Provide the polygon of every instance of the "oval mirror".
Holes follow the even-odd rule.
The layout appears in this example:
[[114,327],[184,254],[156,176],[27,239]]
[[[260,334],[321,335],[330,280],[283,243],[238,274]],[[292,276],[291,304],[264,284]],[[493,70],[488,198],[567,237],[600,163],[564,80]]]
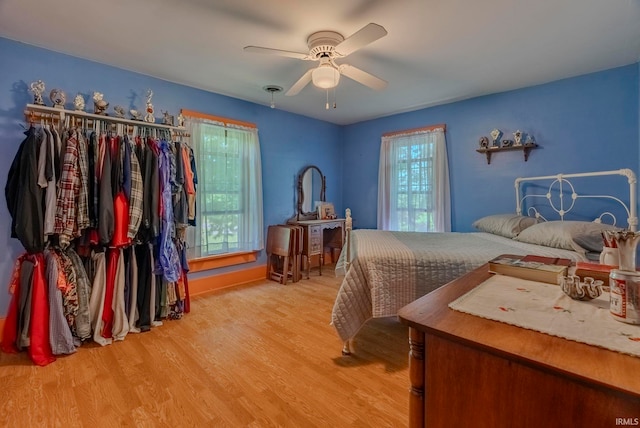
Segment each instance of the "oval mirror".
[[325,202],[325,178],[318,167],[311,165],[303,169],[298,179],[298,212],[299,216],[312,216],[316,214],[315,207],[315,202]]

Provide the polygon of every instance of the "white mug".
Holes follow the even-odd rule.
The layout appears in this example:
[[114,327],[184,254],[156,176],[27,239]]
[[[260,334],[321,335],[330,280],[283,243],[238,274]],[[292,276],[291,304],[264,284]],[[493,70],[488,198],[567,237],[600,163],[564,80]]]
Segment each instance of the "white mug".
[[600,264],[610,265],[615,266],[619,266],[619,252],[618,248],[610,247],[604,247],[602,252],[600,254],[600,258],[599,260]]

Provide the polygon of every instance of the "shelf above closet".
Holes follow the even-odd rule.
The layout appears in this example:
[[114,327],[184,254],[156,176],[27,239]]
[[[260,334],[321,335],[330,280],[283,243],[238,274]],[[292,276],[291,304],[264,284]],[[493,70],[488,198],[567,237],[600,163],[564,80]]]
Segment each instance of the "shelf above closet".
[[524,161],[527,161],[531,150],[539,146],[535,143],[531,144],[515,145],[503,147],[494,146],[490,147],[476,149],[477,152],[486,154],[487,162],[489,165],[491,162],[491,157],[492,153],[506,151],[523,151],[524,155]]
[[166,130],[178,135],[185,135],[186,128],[164,124],[134,120],[112,116],[94,114],[83,111],[64,109],[34,104],[27,104],[24,112],[27,122],[35,123],[41,120],[50,120],[64,122],[67,117],[92,121],[99,121],[117,124],[121,124],[133,127],[145,128],[150,128]]

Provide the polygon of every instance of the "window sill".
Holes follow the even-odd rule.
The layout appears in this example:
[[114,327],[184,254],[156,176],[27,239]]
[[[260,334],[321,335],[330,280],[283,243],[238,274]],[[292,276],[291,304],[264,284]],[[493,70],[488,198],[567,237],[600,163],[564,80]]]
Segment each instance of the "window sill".
[[188,260],[190,270],[188,271],[191,273],[209,270],[219,268],[237,265],[256,261],[258,252],[252,252],[244,252],[210,256]]

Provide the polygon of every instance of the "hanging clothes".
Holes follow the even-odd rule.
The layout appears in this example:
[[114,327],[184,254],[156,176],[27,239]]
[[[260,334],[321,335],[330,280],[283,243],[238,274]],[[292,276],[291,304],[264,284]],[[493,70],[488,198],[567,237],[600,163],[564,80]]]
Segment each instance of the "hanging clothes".
[[43,190],[37,185],[37,170],[39,141],[36,135],[36,129],[32,125],[25,133],[26,137],[19,146],[17,153],[10,167],[5,188],[5,195],[8,209],[12,219],[11,228],[11,236],[19,240],[27,252],[32,253],[43,252],[45,245],[44,237]]
[[62,292],[58,286],[58,282],[60,275],[57,262],[51,251],[45,251],[46,271],[48,286],[50,313],[49,322],[50,326],[49,337],[50,344],[54,355],[69,354],[76,352],[76,348],[71,331],[64,316],[62,298]]
[[[35,364],[43,366],[47,365],[55,360],[49,340],[49,304],[47,294],[47,286],[44,255],[40,253],[35,254],[25,254],[19,257],[14,266],[10,284],[10,291],[12,298],[4,328],[2,342],[2,349],[6,352],[16,352],[22,349],[18,345],[21,336],[27,338],[28,355]],[[29,307],[28,323],[20,326],[19,300],[27,288],[31,288],[31,299],[27,303]]]
[[130,240],[134,240],[142,221],[143,213],[143,196],[144,186],[138,157],[133,150],[130,156],[131,166],[131,188],[129,200],[129,222],[127,234],[127,238]]
[[138,297],[138,268],[136,255],[134,250],[132,248],[129,252],[129,257],[130,289],[130,298],[128,301],[129,307],[127,312],[129,323],[129,333],[139,333],[140,329],[136,325],[139,317],[137,301]]
[[58,184],[57,207],[55,221],[54,232],[59,235],[59,244],[62,248],[66,248],[69,244],[71,240],[77,236],[77,224],[76,211],[78,207],[76,202],[80,191],[80,180],[78,144],[77,133],[72,131],[66,140],[64,158],[60,181]]
[[114,231],[114,192],[112,186],[112,152],[109,148],[111,145],[111,137],[108,141],[105,135],[101,135],[99,141],[99,146],[100,160],[98,164],[100,168],[99,179],[99,194],[98,198],[99,204],[99,216],[98,221],[99,239],[99,243],[103,245],[108,245],[111,241]]
[[77,338],[83,341],[91,338],[91,330],[90,301],[91,287],[89,279],[80,257],[73,249],[69,248],[64,253],[71,263],[71,267],[74,272],[76,280],[76,291],[78,302],[78,308],[75,319],[75,325],[73,329]]
[[163,139],[160,144],[159,168],[160,178],[161,202],[161,225],[158,255],[155,272],[162,275],[166,281],[174,282],[179,279],[180,262],[173,238],[175,235],[173,216],[170,176],[171,154],[168,143]]
[[28,353],[32,361],[37,365],[44,366],[56,360],[53,354],[49,340],[49,304],[47,296],[47,288],[44,257],[41,252],[32,256],[32,261],[34,264],[34,269],[32,285],[31,316],[29,328],[30,338],[30,343]]
[[[38,182],[41,187],[45,188],[45,196],[44,229],[45,239],[54,233],[55,218],[57,199],[57,187],[54,162],[55,140],[55,136],[48,126],[43,129],[47,138],[42,143],[39,162],[42,160],[44,164],[44,174],[38,178]],[[44,148],[44,153],[41,152]]]
[[10,286],[11,299],[0,346],[6,353],[26,350],[35,364],[46,365],[55,360],[55,356],[77,352],[77,348],[90,339],[103,346],[125,339],[127,334],[145,331],[162,324],[163,318],[177,319],[189,310],[187,272],[183,241],[187,222],[191,221],[196,179],[192,166],[192,152],[187,144],[151,139],[147,128],[145,137],[122,135],[95,124],[95,130],[83,130],[67,124],[63,132],[45,124],[27,129],[10,168],[5,189],[5,197],[12,220],[12,237],[19,239],[27,252],[16,260]]
[[74,235],[75,237],[79,236],[82,231],[90,226],[89,209],[89,166],[87,142],[81,132],[75,131],[75,134],[77,139],[78,157],[78,180],[79,178],[78,189],[77,207],[76,216],[77,214],[76,223],[77,230]]

